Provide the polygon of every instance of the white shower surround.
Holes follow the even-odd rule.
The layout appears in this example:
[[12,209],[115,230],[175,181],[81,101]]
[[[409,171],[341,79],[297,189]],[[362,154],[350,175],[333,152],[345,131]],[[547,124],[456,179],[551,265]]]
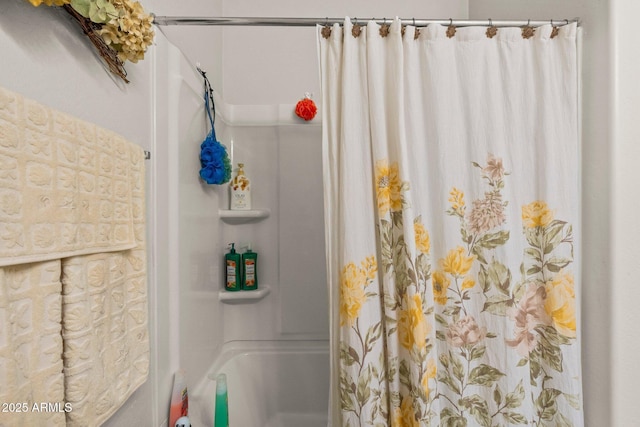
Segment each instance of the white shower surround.
[[[168,59],[165,76],[158,76],[157,87],[163,87],[168,107],[167,119],[159,119],[166,127],[166,148],[158,153],[160,188],[165,189],[162,199],[168,228],[168,285],[171,302],[167,308],[168,319],[180,319],[169,323],[169,341],[181,344],[170,349],[170,372],[185,368],[188,387],[197,388],[225,348],[223,344],[233,342],[283,341],[289,349],[307,340],[323,340],[325,355],[328,350],[328,309],[324,252],[322,188],[321,129],[318,123],[305,123],[294,115],[294,105],[238,106],[226,104],[215,88],[216,132],[218,140],[227,147],[234,168],[240,163],[245,163],[245,172],[252,181],[252,204],[254,209],[266,209],[270,214],[264,218],[254,217],[242,221],[220,217],[219,210],[228,209],[228,185],[207,185],[198,178],[200,145],[209,130],[204,110],[203,81],[196,68],[176,47],[167,42],[163,48]],[[232,242],[240,249],[249,242],[258,255],[259,289],[269,286],[270,291],[264,298],[254,301],[220,301],[219,294],[223,289],[223,260],[227,245]],[[320,365],[307,371],[314,376],[324,368]],[[229,379],[231,388],[237,383],[235,376]],[[328,357],[324,357],[324,367],[328,371]],[[249,290],[237,294],[248,295]]]
[[189,416],[193,426],[213,426],[215,406],[216,380],[218,374],[224,373],[227,378],[229,413],[229,424],[233,426],[254,427],[326,427],[328,418],[327,408],[329,386],[328,341],[241,341],[226,344],[206,376],[193,390],[189,398]]

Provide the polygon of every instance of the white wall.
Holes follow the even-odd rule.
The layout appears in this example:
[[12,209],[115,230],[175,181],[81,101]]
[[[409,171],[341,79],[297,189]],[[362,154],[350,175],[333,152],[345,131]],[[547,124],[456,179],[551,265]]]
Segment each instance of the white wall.
[[[223,92],[225,100],[232,104],[294,104],[308,92],[313,93],[316,100],[320,95],[316,44],[316,32],[314,28],[266,27],[225,27],[223,40],[224,58]],[[435,17],[442,18],[454,17],[463,18],[467,17],[467,0],[391,2],[387,1],[354,0],[346,2],[341,0],[329,0],[321,2],[303,2],[292,0],[283,0],[268,2],[256,0],[241,1],[224,1],[223,13],[227,16],[323,17],[341,18],[347,16],[364,20],[373,17],[392,19],[397,16],[405,18]]]
[[640,86],[637,79],[640,74],[640,62],[637,52],[637,20],[640,13],[640,3],[632,0],[611,0],[611,26],[613,37],[611,61],[613,73],[613,105],[609,114],[613,124],[611,206],[611,239],[612,243],[611,262],[612,277],[609,286],[605,286],[611,293],[611,394],[612,426],[629,426],[638,424],[637,407],[638,386],[640,379],[637,356],[640,351],[640,335],[637,328],[640,323],[640,312],[636,303],[640,298],[639,280],[640,270],[638,243],[640,239],[640,228],[637,213],[640,207],[640,169],[637,164],[640,159],[640,128],[637,123],[640,110]]
[[[320,96],[316,48],[316,33],[314,28],[308,27],[172,27],[167,26],[162,28],[171,41],[182,50],[192,63],[200,62],[203,68],[214,75],[214,89],[222,95],[226,103],[241,105],[265,105],[294,104],[308,92],[312,92],[316,98]],[[376,17],[407,17],[466,18],[468,0],[391,2],[379,0],[354,0],[347,2],[340,0],[329,0],[322,2],[303,2],[292,0],[282,0],[266,2],[256,0],[234,1],[223,1],[220,10],[211,11],[194,5],[199,0],[190,0],[185,6],[165,0],[155,0],[158,4],[154,12],[159,16],[173,15],[182,16],[301,17],[349,17],[361,19]]]
[[[627,205],[623,211],[618,209],[611,194],[625,194],[612,191],[614,171],[618,169],[615,148],[617,140],[611,138],[612,129],[611,110],[615,103],[613,94],[615,75],[610,63],[614,57],[611,47],[612,36],[610,20],[610,2],[599,0],[569,0],[560,2],[552,0],[531,1],[527,0],[472,0],[470,4],[470,17],[476,19],[557,19],[581,17],[583,30],[582,93],[583,136],[582,147],[582,257],[582,349],[585,422],[588,427],[637,425],[637,418],[629,418],[629,422],[613,423],[613,402],[622,409],[623,395],[630,399],[636,395],[632,386],[626,390],[615,384],[617,379],[611,375],[613,366],[619,365],[611,351],[611,344],[629,344],[632,333],[621,334],[621,329],[615,327],[612,318],[630,316],[629,311],[621,316],[613,317],[620,307],[615,301],[616,290],[624,290],[626,296],[620,295],[621,300],[632,301],[625,282],[613,280],[617,276],[615,252],[621,250],[629,254],[628,249],[633,247],[630,241],[624,247],[615,241],[616,219],[620,212],[629,212]],[[619,353],[620,361],[633,361],[631,354]],[[623,235],[630,223],[627,219],[619,232]],[[618,154],[622,157],[632,158],[628,152]],[[622,13],[633,17],[633,12],[626,10]],[[623,205],[633,198],[619,200]],[[625,408],[633,413],[633,404]],[[620,191],[629,190],[628,186]],[[621,376],[628,375],[626,370]]]

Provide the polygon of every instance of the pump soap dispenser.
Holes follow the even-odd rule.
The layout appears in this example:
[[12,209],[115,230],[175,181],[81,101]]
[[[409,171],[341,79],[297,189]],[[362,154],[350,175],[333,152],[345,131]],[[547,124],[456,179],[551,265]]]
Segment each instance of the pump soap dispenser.
[[237,174],[230,183],[230,210],[251,210],[251,194],[250,181],[244,173],[244,163],[238,163],[238,169]]
[[226,278],[225,283],[225,289],[229,291],[237,291],[241,289],[242,280],[241,275],[242,268],[241,263],[241,255],[235,251],[235,243],[231,243],[231,247],[230,252],[225,255],[225,268],[226,266],[225,275]]

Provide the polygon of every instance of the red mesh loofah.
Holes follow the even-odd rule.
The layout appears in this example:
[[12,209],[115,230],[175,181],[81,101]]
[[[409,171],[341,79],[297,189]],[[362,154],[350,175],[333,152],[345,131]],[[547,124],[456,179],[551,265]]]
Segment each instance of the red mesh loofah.
[[296,106],[295,111],[296,115],[306,121],[312,120],[315,116],[317,112],[317,108],[313,100],[307,97],[298,102]]

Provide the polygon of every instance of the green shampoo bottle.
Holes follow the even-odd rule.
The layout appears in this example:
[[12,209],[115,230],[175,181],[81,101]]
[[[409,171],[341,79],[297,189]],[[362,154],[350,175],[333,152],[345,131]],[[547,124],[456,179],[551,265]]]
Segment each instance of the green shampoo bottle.
[[228,291],[237,291],[241,289],[242,279],[241,272],[242,270],[241,255],[235,251],[235,244],[231,242],[231,249],[225,256],[225,289]]
[[247,244],[247,249],[242,255],[243,290],[256,290],[258,287],[257,262],[258,253],[251,251],[251,244]]

